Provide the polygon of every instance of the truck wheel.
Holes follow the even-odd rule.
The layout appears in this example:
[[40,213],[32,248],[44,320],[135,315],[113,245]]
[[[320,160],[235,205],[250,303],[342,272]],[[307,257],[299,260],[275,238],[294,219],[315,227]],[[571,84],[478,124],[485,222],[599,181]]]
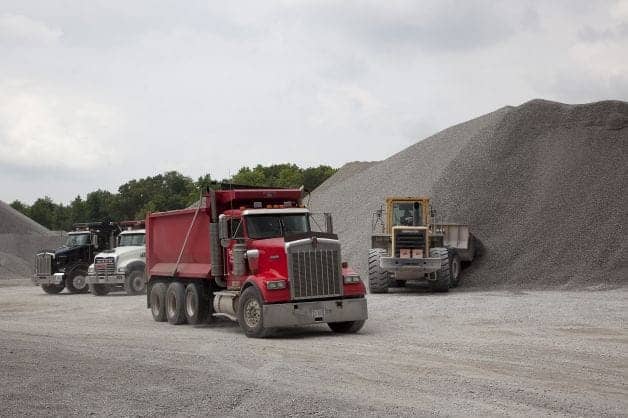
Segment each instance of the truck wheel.
[[449,257],[447,248],[438,247],[430,249],[430,258],[439,258],[441,261],[441,267],[439,271],[432,273],[434,275],[433,279],[429,281],[430,289],[436,292],[448,292],[451,284],[451,274],[449,266]]
[[89,289],[88,285],[86,281],[86,272],[81,270],[73,270],[68,276],[65,281],[67,289],[71,293],[87,293]]
[[61,292],[64,288],[65,287],[63,283],[58,285],[56,284],[42,284],[41,286],[44,291],[48,294],[57,294]]
[[89,284],[89,291],[95,296],[103,296],[107,295],[110,291],[110,289],[109,285],[105,284]]
[[388,272],[380,268],[380,259],[387,253],[382,249],[370,249],[368,258],[369,268],[368,273],[370,293],[386,293],[390,285],[390,277]]
[[263,302],[258,290],[254,286],[250,286],[241,294],[239,304],[237,315],[239,324],[247,337],[262,338],[268,335],[269,329],[263,326]]
[[365,320],[361,320],[359,321],[337,322],[329,323],[327,324],[332,331],[338,333],[355,333],[359,331],[363,326],[365,324]]
[[166,317],[165,302],[166,292],[167,288],[165,283],[158,282],[152,285],[151,288],[149,298],[150,303],[151,311],[153,318],[156,322],[164,322],[168,319]]
[[185,290],[185,316],[188,323],[194,325],[202,323],[205,319],[208,313],[208,308],[206,299],[204,299],[201,285],[194,283],[189,283]]
[[145,277],[143,272],[139,270],[134,270],[128,274],[125,280],[124,287],[127,295],[136,295],[145,293],[146,289]]
[[166,316],[169,323],[176,325],[184,324],[186,322],[185,311],[185,287],[183,283],[177,281],[170,283],[166,292],[166,296],[165,300],[166,304]]
[[457,254],[453,254],[450,261],[451,287],[453,288],[458,286],[460,281],[462,267],[460,258]]

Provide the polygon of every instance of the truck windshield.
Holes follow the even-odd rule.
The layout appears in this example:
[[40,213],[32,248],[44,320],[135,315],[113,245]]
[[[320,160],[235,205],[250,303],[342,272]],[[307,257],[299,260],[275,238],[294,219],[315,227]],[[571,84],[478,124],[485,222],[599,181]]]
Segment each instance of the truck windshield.
[[77,246],[90,244],[90,236],[89,232],[84,234],[72,234],[68,235],[65,245],[69,247],[73,247]]
[[421,203],[417,202],[393,202],[393,226],[420,226],[423,224],[422,219]]
[[145,234],[124,234],[120,235],[119,240],[118,247],[128,246],[141,246],[145,245]]
[[307,214],[292,214],[290,215],[250,215],[246,217],[246,225],[249,238],[258,239],[281,237],[292,234],[299,233],[306,233],[310,231],[309,220]]

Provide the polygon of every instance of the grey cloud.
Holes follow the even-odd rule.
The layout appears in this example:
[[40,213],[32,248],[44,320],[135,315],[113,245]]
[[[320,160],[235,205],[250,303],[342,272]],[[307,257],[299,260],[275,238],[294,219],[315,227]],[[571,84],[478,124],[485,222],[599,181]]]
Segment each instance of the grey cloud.
[[613,41],[624,40],[628,40],[628,22],[624,22],[613,26],[614,27],[598,28],[587,25],[581,28],[578,32],[578,38],[584,42],[593,43],[612,40]]

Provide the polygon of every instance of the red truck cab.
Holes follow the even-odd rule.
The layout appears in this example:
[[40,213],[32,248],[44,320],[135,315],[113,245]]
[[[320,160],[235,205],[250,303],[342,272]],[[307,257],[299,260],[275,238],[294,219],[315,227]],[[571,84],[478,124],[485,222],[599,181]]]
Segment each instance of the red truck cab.
[[368,318],[364,284],[358,275],[341,261],[341,248],[337,237],[332,232],[312,232],[309,209],[302,207],[302,189],[250,189],[213,191],[206,195],[197,209],[151,214],[147,217],[147,236],[148,304],[156,321],[167,320],[174,324],[187,322],[196,323],[220,315],[237,321],[248,336],[260,337],[277,327],[326,323],[335,332],[357,332]]

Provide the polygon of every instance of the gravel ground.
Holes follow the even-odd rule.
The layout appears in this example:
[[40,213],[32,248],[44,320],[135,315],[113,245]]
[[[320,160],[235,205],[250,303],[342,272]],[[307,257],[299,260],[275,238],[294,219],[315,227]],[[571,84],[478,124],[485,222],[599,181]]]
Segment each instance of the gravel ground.
[[628,289],[592,292],[533,291],[454,292],[442,296],[418,291],[369,296],[370,319],[359,335],[333,335],[323,326],[283,330],[268,340],[247,339],[232,322],[222,321],[210,326],[175,326],[153,322],[142,296],[45,295],[39,288],[30,286],[0,286],[0,415],[180,415],[428,415],[624,415],[628,409]]

